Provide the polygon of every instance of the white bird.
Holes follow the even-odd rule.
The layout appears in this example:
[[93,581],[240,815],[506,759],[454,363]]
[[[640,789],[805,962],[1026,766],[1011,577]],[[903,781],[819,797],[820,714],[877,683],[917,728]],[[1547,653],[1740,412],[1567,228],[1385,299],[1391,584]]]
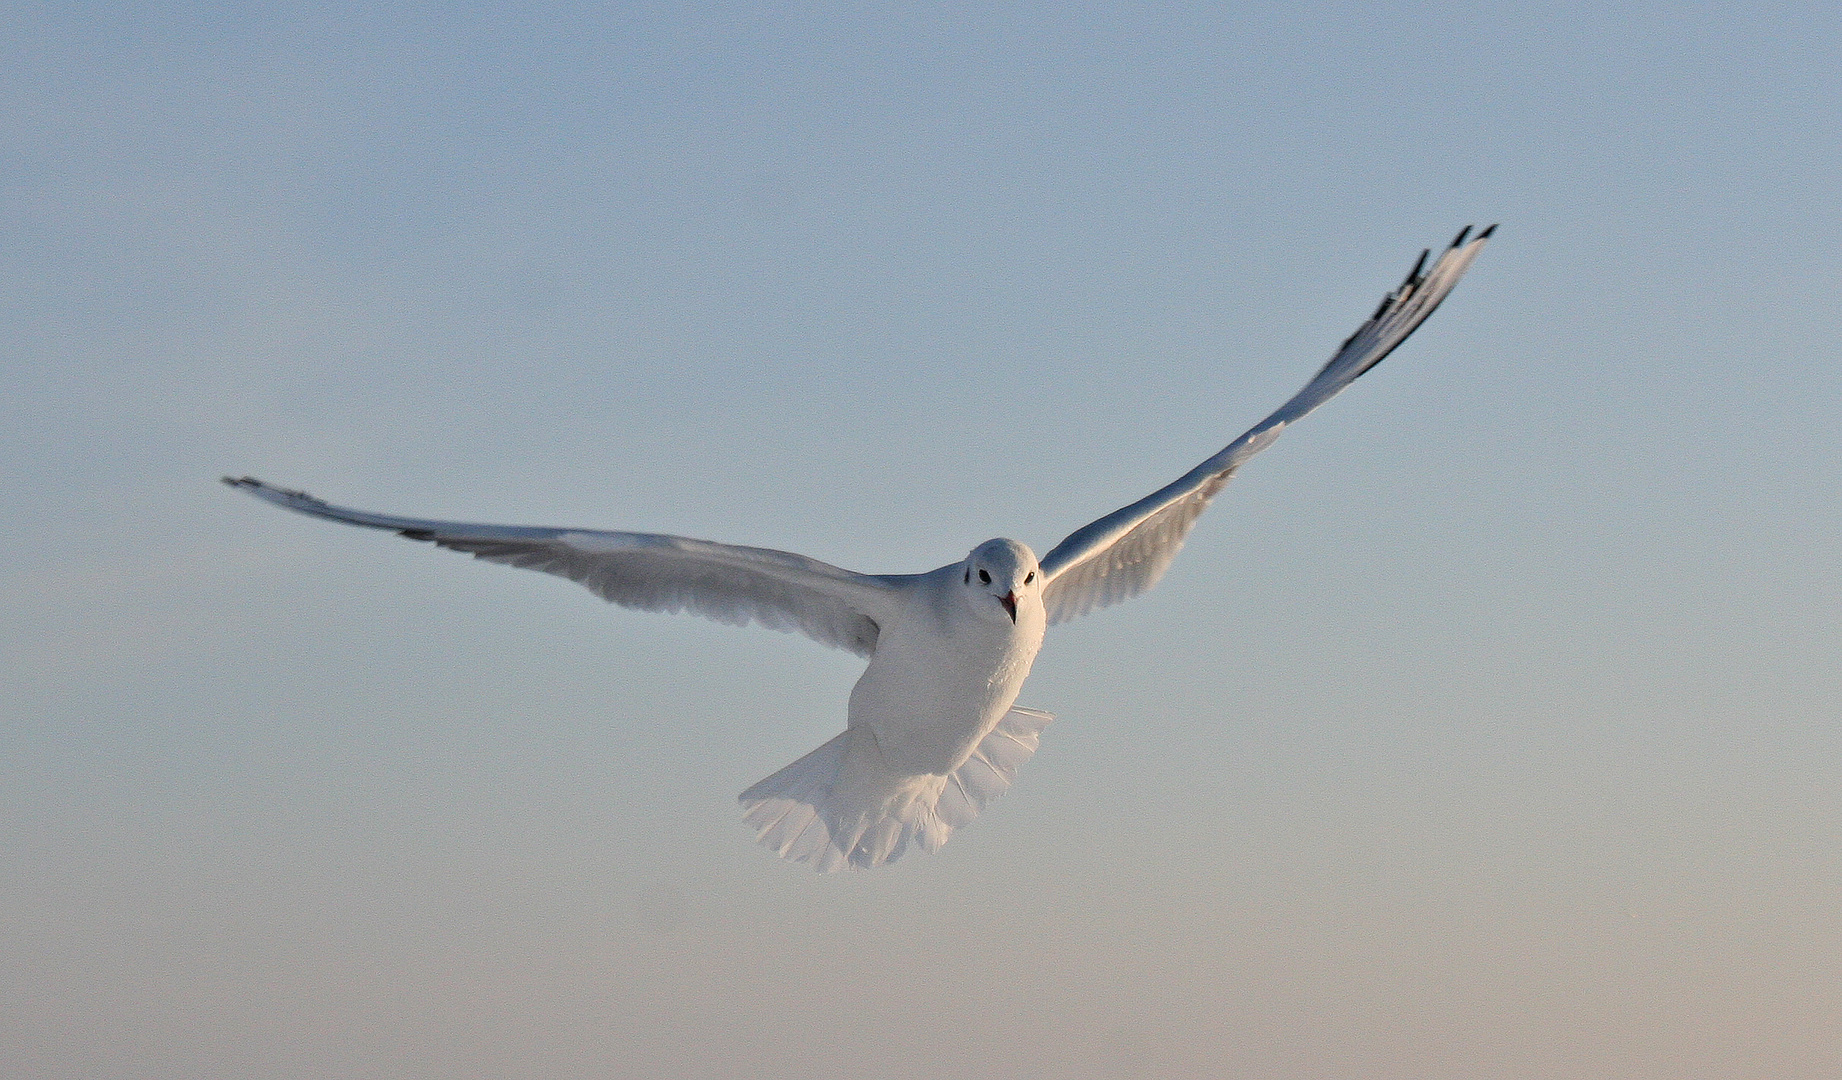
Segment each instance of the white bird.
[[1443,302],[1495,229],[1493,225],[1468,242],[1466,228],[1424,274],[1428,252],[1306,386],[1270,416],[1171,484],[1074,532],[1040,560],[1022,542],[990,539],[958,561],[920,575],[865,575],[790,553],[664,535],[423,520],[354,511],[247,477],[223,481],[285,508],[346,523],[387,530],[491,561],[567,576],[615,604],[648,611],[689,612],[728,622],[797,631],[870,660],[850,697],[845,731],[742,793],[739,799],[761,842],[782,856],[826,871],[877,866],[898,858],[913,840],[932,853],[1011,784],[1020,765],[1032,756],[1051,715],[1013,704],[1043,642],[1045,628],[1145,592],[1161,578],[1202,510],[1247,459],[1269,446],[1286,426],[1310,413],[1384,358]]

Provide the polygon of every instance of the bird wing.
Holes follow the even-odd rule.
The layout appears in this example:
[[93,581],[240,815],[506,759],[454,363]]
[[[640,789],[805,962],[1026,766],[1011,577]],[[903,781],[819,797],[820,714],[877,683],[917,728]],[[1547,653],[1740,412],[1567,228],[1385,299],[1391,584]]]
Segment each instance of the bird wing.
[[1271,444],[1285,427],[1319,407],[1379,362],[1412,333],[1446,298],[1494,231],[1494,224],[1466,243],[1471,229],[1464,229],[1428,271],[1426,251],[1397,289],[1386,295],[1371,317],[1353,334],[1305,387],[1263,421],[1170,485],[1072,533],[1039,562],[1045,576],[1044,599],[1050,624],[1065,621],[1146,592],[1162,577],[1201,512],[1244,462]]
[[359,526],[394,531],[403,536],[471,554],[483,560],[552,573],[578,582],[608,601],[637,610],[694,613],[739,626],[753,621],[773,629],[800,632],[822,643],[867,656],[875,651],[880,627],[900,609],[899,595],[909,576],[867,576],[783,551],[728,545],[667,535],[558,528],[475,524],[388,516],[335,506],[300,491],[279,488],[250,477],[224,478],[225,483],[272,503],[302,513]]

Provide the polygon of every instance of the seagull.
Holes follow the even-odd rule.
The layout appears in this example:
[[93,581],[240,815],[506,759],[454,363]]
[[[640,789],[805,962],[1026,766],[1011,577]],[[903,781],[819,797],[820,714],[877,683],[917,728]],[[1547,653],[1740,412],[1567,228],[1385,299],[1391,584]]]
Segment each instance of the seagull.
[[745,821],[774,853],[822,872],[880,866],[898,859],[913,842],[933,853],[1014,781],[1019,767],[1032,756],[1052,715],[1014,704],[1044,640],[1046,628],[1146,592],[1163,576],[1201,512],[1248,459],[1271,445],[1283,430],[1339,393],[1403,342],[1447,297],[1495,230],[1494,225],[1473,236],[1467,226],[1427,269],[1430,250],[1302,389],[1271,415],[1171,484],[1074,532],[1039,559],[1023,542],[1000,538],[980,543],[963,559],[922,574],[875,575],[852,572],[798,554],[657,534],[423,520],[348,509],[246,476],[222,481],[259,498],[304,514],[387,531],[490,561],[561,575],[626,608],[703,616],[797,633],[868,658],[867,667],[849,697],[846,730],[739,795]]

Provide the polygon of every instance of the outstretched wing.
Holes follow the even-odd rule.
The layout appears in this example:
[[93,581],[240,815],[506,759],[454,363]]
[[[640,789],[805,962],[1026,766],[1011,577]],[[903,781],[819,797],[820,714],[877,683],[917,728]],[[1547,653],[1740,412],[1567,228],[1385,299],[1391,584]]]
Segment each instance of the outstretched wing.
[[1199,515],[1245,461],[1271,444],[1286,426],[1318,408],[1379,362],[1412,333],[1446,298],[1494,231],[1494,224],[1466,243],[1471,229],[1464,229],[1429,270],[1424,270],[1429,253],[1425,251],[1405,279],[1300,392],[1252,429],[1170,485],[1071,534],[1039,562],[1046,579],[1044,598],[1050,623],[1062,622],[1137,595],[1153,587],[1167,569]]
[[800,632],[818,641],[866,656],[874,652],[880,628],[899,608],[898,592],[908,577],[862,575],[795,554],[663,535],[556,528],[474,524],[395,517],[334,506],[303,492],[274,487],[250,477],[224,478],[225,483],[287,509],[348,524],[394,531],[401,536],[472,554],[479,559],[556,574],[580,583],[610,602],[639,610],[693,613],[736,625],[756,622],[773,629]]

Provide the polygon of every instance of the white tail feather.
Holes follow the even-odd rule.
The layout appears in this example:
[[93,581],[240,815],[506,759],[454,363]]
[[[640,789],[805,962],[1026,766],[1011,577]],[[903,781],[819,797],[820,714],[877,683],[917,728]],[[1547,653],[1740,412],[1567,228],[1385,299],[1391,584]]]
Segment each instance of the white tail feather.
[[759,841],[786,859],[810,864],[820,872],[878,866],[901,857],[912,839],[930,852],[938,851],[955,829],[970,823],[989,800],[1008,789],[1020,767],[1038,748],[1040,732],[1053,719],[1049,713],[1014,706],[958,768],[949,774],[895,774],[888,769],[867,729],[849,729],[741,794],[744,820],[756,829]]

